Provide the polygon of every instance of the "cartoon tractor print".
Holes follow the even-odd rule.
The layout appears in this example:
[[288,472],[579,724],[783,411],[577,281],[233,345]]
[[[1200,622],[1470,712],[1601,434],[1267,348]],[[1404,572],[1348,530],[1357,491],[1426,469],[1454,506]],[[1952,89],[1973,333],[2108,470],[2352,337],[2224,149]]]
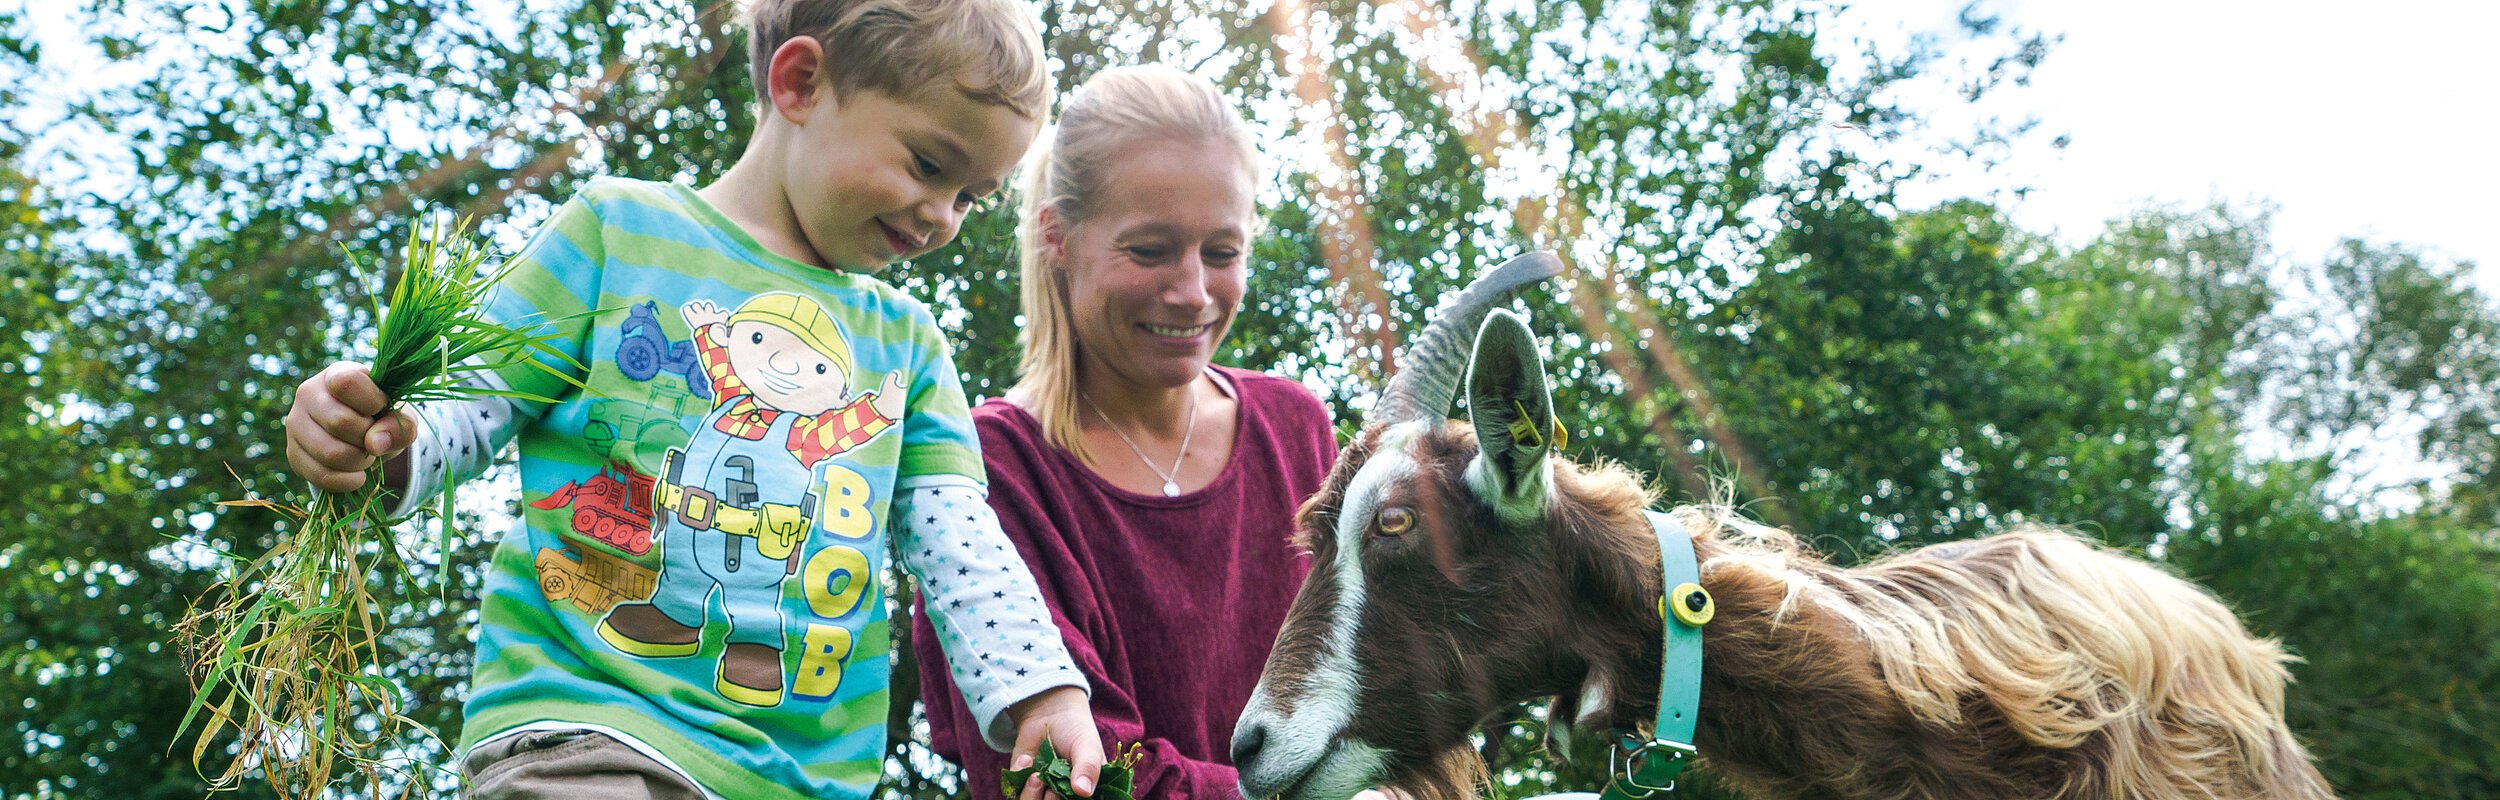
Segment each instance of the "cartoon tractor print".
[[615,360],[620,370],[629,378],[636,381],[649,381],[663,372],[683,376],[696,397],[707,400],[712,398],[711,382],[703,377],[701,364],[691,340],[670,340],[656,314],[656,302],[646,302],[632,307],[622,328],[622,339],[617,347]]
[[568,483],[546,497],[529,504],[533,509],[552,510],[572,506],[570,525],[575,532],[633,555],[648,554],[652,545],[653,514],[650,504],[655,480],[619,463],[613,463],[586,481]]
[[663,405],[654,405],[629,399],[611,398],[595,401],[582,430],[582,437],[592,450],[614,461],[630,464],[651,463],[668,450],[684,445],[690,438],[678,413],[686,405],[698,405],[693,414],[701,415],[701,402],[677,396],[681,402],[669,402],[668,398],[654,397]]
[[550,602],[569,600],[584,611],[594,615],[603,614],[621,602],[646,600],[656,588],[656,571],[595,550],[581,550],[577,556],[551,548],[541,548],[535,560],[542,590]]

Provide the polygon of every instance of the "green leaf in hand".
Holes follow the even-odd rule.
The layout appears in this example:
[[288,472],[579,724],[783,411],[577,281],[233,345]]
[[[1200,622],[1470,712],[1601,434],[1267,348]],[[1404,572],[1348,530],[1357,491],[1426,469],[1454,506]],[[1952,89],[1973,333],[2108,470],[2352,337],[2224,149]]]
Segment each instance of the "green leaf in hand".
[[[1064,798],[1079,797],[1072,784],[1073,763],[1059,754],[1051,742],[1045,737],[1032,764],[1022,769],[1007,769],[1002,771],[1002,790],[1005,797],[1016,797],[1028,779],[1036,775],[1041,777],[1043,788]],[[1143,759],[1142,746],[1132,743],[1117,757],[1112,759],[1102,767],[1093,798],[1097,800],[1133,800],[1134,766]]]

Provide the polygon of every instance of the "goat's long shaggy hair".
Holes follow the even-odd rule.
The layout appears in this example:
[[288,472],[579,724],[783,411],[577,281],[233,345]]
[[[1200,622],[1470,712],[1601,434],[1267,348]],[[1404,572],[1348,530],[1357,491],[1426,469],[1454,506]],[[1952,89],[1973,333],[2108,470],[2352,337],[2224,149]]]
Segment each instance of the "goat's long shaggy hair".
[[1705,583],[1719,599],[1721,617],[1708,628],[1704,756],[1752,797],[2326,798],[2332,794],[2282,720],[2289,657],[2276,642],[2248,635],[2230,610],[2202,589],[2143,561],[2123,556],[2056,527],[2027,526],[1987,539],[1933,545],[1844,570],[1807,554],[1793,536],[1719,509],[1687,506],[1674,512],[1698,537]]

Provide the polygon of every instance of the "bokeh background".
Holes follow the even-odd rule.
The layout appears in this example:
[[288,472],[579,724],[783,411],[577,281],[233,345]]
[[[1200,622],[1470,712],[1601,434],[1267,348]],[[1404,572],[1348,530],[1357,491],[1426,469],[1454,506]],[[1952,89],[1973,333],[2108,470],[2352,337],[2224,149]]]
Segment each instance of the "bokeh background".
[[[1397,346],[1445,291],[1523,248],[1560,250],[1578,271],[1526,305],[1547,342],[1574,458],[1617,460],[1650,473],[1670,501],[1731,497],[1845,562],[2031,519],[2068,524],[2203,582],[2302,657],[2288,714],[2336,787],[2350,798],[2500,797],[2500,310],[2492,274],[2492,103],[2487,82],[2435,60],[2483,15],[2460,4],[2107,3],[2082,5],[1785,0],[1316,0],[1045,2],[1036,5],[1062,89],[1109,65],[1161,59],[1215,78],[1258,122],[1273,169],[1250,298],[1224,360],[1300,377],[1356,425]],[[177,722],[193,700],[168,628],[225,573],[216,549],[254,556],[273,543],[274,518],[213,503],[285,485],[278,427],[296,381],[368,347],[378,273],[352,270],[342,253],[381,257],[426,219],[473,214],[507,253],[574,188],[598,174],[705,183],[731,163],[755,119],[734,6],[714,0],[0,0],[0,797],[193,798],[204,790]],[[508,475],[465,492],[458,547],[439,554],[430,529],[405,531],[427,581],[448,573],[455,591],[402,597],[387,675],[414,698],[416,718],[456,739],[478,570],[507,513]],[[955,245],[886,274],[940,310],[975,395],[1012,382],[1017,323],[1010,213],[972,218]],[[1538,749],[1533,705],[1482,739],[1500,797],[1600,784],[1602,753],[1563,763]],[[958,778],[928,755],[910,703],[896,703],[888,792],[954,797]],[[414,741],[405,755],[443,764],[439,746]],[[1703,773],[1688,797],[1722,797]]]

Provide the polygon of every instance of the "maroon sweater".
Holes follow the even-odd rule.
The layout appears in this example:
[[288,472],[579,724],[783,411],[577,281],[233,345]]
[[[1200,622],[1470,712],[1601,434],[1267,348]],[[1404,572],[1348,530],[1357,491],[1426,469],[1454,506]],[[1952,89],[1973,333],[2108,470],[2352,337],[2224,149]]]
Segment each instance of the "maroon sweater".
[[[1144,747],[1134,794],[1154,798],[1238,798],[1237,777],[1228,757],[1232,729],[1260,674],[1281,622],[1308,568],[1307,557],[1291,547],[1292,517],[1302,500],[1317,491],[1338,452],[1327,409],[1302,385],[1266,374],[1218,367],[1234,386],[1240,411],[1230,461],[1210,486],[1176,498],[1136,494],[1116,487],[1046,440],[1035,417],[1010,403],[991,401],[973,410],[989,479],[988,501],[1036,579],[1072,656],[1092,686],[1092,710],[1107,748],[1136,741]],[[913,636],[935,749],[969,771],[968,797],[996,798],[1007,756],[988,749],[955,687],[926,613],[915,613]]]

